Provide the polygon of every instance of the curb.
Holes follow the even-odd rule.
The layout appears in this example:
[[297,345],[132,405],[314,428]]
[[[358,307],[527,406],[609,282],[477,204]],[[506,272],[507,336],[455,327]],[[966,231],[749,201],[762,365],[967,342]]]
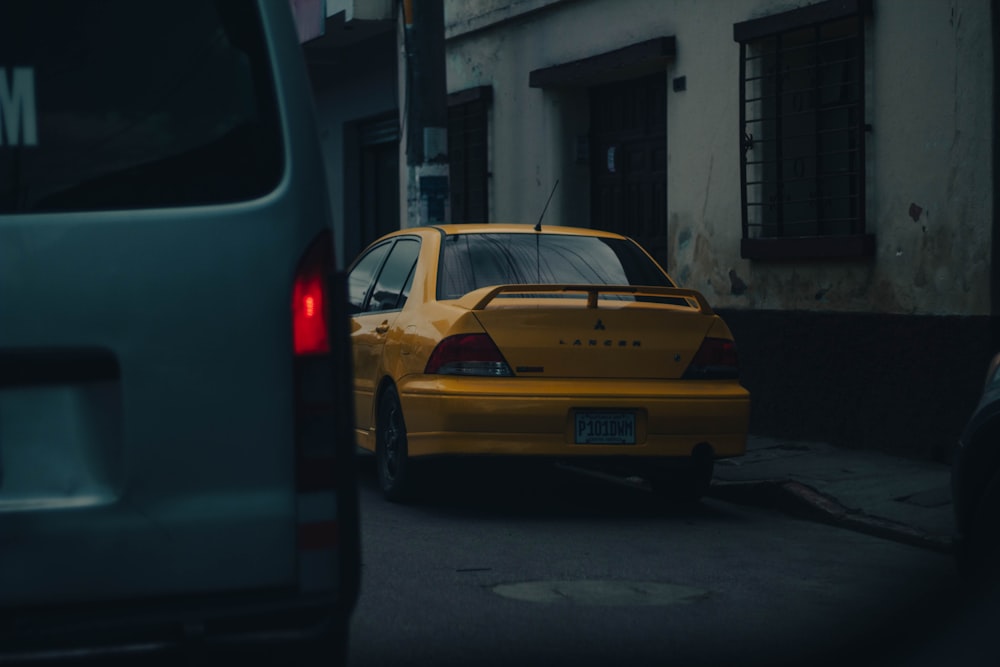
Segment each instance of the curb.
[[707,495],[720,500],[775,509],[796,517],[812,520],[903,543],[947,554],[953,551],[951,538],[927,534],[911,526],[846,508],[835,499],[799,482],[783,480],[738,481],[732,482],[713,480]]

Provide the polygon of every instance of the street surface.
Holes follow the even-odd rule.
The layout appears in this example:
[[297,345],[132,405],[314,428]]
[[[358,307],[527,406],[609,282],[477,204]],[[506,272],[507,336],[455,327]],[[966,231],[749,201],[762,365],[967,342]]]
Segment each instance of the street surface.
[[776,512],[709,500],[688,508],[664,505],[642,490],[561,471],[540,474],[512,468],[487,476],[485,466],[436,469],[430,491],[420,503],[399,506],[382,500],[370,457],[361,461],[362,589],[352,624],[351,666],[387,665],[654,665],[922,664],[933,656],[952,656],[959,582],[951,556],[838,528],[795,519]]

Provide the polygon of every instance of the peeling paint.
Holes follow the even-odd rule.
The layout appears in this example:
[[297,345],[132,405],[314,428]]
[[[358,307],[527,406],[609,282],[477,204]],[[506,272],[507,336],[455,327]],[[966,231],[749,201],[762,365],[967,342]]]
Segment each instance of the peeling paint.
[[728,288],[730,281],[727,275],[727,270],[719,264],[720,254],[709,238],[699,231],[694,236],[694,248],[691,254],[690,266],[693,279],[691,287],[702,290],[713,300],[724,295],[732,294]]
[[954,287],[954,281],[953,274],[950,267],[940,266],[934,273],[934,283],[936,290],[940,293],[945,293]]
[[[866,133],[865,231],[877,241],[875,257],[822,260],[741,261],[740,176],[736,159],[739,137],[728,125],[734,116],[732,57],[718,56],[716,38],[702,39],[707,27],[751,19],[742,3],[698,3],[687,0],[621,0],[621,11],[607,12],[611,0],[579,3],[562,0],[449,0],[448,82],[451,90],[491,84],[495,93],[490,129],[492,179],[490,197],[499,219],[531,217],[509,213],[541,209],[556,177],[563,176],[562,202],[574,201],[573,216],[560,208],[548,213],[563,224],[578,217],[593,224],[586,195],[589,175],[575,162],[576,152],[550,149],[564,145],[572,148],[578,125],[585,132],[589,118],[585,94],[536,90],[523,85],[526,72],[588,57],[662,34],[696,35],[685,43],[685,60],[698,63],[700,84],[670,98],[670,114],[663,119],[667,133],[668,265],[680,283],[704,291],[713,306],[756,309],[945,314],[989,314],[990,308],[991,222],[994,218],[990,112],[986,103],[994,72],[983,58],[992,44],[989,3],[952,0],[935,3],[884,3],[865,43],[872,48],[866,62],[867,107],[864,115],[879,131]],[[804,0],[764,0],[750,13],[764,16],[805,4]],[[915,43],[934,45],[933,49],[912,50],[906,59],[890,57]],[[912,86],[912,71],[920,71],[922,86]],[[714,155],[720,155],[720,171],[714,171]],[[582,36],[577,40],[559,39],[569,33]],[[525,198],[537,204],[513,204]]]
[[685,250],[689,247],[691,242],[692,236],[691,230],[688,228],[683,228],[678,235],[678,242],[677,240],[679,250]]
[[702,205],[701,218],[704,221],[707,217],[707,210],[709,205],[712,182],[712,176],[714,168],[714,154],[709,156],[709,160],[708,173],[706,181],[705,192]]
[[729,271],[729,277],[731,285],[731,294],[739,296],[745,294],[747,290],[747,285],[737,274],[735,270],[731,269]]
[[895,284],[887,278],[881,278],[873,283],[868,291],[868,298],[873,307],[883,312],[889,312],[904,313],[913,309],[905,307],[900,300]]

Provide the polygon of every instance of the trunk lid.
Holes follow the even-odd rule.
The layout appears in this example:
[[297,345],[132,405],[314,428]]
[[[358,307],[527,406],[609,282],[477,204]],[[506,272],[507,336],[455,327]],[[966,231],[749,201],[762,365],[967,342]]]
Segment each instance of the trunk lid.
[[700,347],[716,316],[700,294],[692,290],[622,286],[507,285],[479,290],[462,299],[461,303],[473,310],[480,323],[496,344],[516,375],[552,378],[679,379]]

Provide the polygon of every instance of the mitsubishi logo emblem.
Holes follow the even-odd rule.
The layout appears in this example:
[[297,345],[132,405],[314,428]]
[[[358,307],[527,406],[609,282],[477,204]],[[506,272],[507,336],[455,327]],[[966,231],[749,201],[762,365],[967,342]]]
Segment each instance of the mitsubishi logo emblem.
[[599,319],[596,324],[594,328],[596,330],[605,330],[605,326],[601,320]]

